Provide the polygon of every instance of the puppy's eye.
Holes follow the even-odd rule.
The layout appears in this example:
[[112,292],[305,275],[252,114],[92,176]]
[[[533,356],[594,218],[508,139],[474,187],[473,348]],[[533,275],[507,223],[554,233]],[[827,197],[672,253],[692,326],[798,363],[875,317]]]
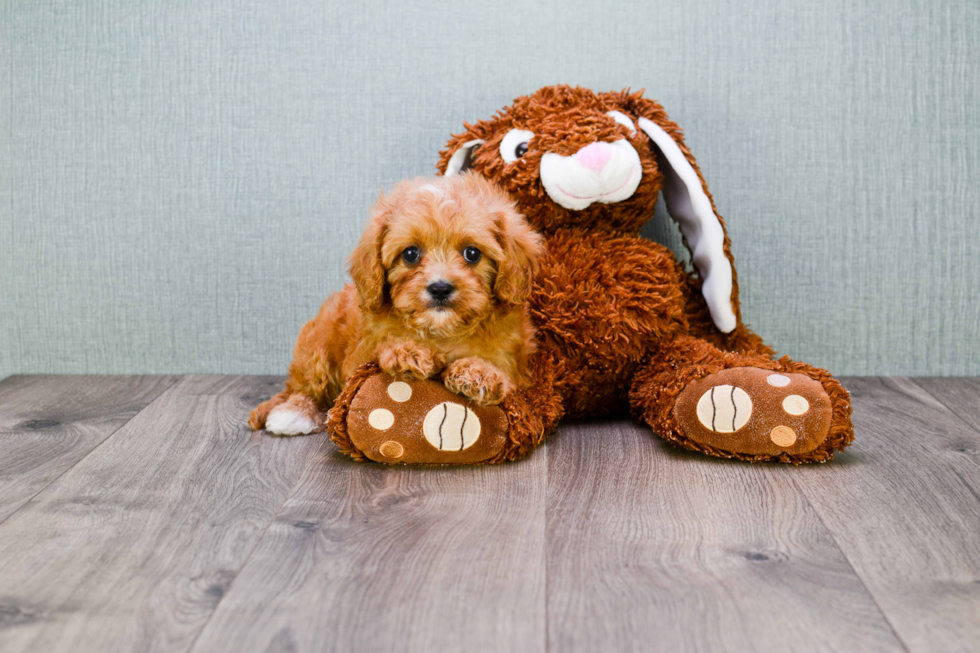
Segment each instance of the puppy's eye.
[[462,252],[464,260],[469,263],[473,264],[477,262],[481,259],[482,255],[481,251],[475,247],[471,246],[467,246]]
[[417,263],[421,256],[421,253],[418,247],[414,246],[410,246],[403,251],[401,256],[404,261],[409,264]]
[[534,136],[533,132],[525,130],[513,129],[508,132],[502,140],[500,147],[500,152],[501,156],[506,163],[511,163],[521,158],[528,152],[529,146],[529,142]]

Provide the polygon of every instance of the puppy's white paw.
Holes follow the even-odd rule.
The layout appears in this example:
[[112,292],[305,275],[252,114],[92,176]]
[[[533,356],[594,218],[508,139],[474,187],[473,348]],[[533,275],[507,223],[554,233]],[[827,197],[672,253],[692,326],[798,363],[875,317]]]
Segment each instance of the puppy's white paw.
[[288,404],[281,404],[272,410],[267,417],[265,425],[266,430],[277,435],[286,436],[311,434],[317,427],[315,421],[305,412]]

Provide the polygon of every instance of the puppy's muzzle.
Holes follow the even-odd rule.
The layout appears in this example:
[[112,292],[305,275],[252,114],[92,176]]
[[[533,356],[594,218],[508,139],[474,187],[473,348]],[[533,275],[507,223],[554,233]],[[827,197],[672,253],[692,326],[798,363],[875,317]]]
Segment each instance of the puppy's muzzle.
[[444,280],[440,280],[429,284],[426,288],[427,292],[437,306],[444,306],[448,304],[455,290],[454,285]]

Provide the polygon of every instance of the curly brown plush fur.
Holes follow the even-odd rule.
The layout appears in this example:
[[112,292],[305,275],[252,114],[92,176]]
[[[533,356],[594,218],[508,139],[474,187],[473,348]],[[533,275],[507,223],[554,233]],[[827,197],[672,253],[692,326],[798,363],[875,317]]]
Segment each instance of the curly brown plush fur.
[[[784,357],[773,361],[773,351],[743,323],[730,240],[695,160],[676,125],[658,103],[629,91],[601,93],[565,86],[551,86],[518,99],[491,119],[465,125],[465,131],[451,138],[436,167],[446,176],[472,170],[507,190],[529,222],[545,236],[547,251],[541,262],[526,306],[539,333],[539,346],[532,363],[535,386],[509,396],[501,406],[506,413],[507,445],[483,463],[510,460],[527,454],[544,439],[562,416],[579,417],[630,412],[668,442],[709,455],[755,461],[824,462],[853,441],[848,394],[828,372]],[[385,397],[357,395],[362,383],[376,373],[366,367],[352,377],[330,414],[329,428],[341,448],[355,456],[397,463],[375,451],[359,452],[351,441],[350,405],[358,396],[369,410]],[[638,231],[654,214],[654,204],[663,191],[670,213],[679,223],[697,269],[687,272],[667,248],[642,238]],[[436,409],[420,403],[412,407],[415,415]],[[580,186],[565,187],[568,178]]]
[[[509,191],[530,223],[546,235],[548,249],[528,305],[542,339],[541,347],[563,364],[565,372],[555,386],[568,416],[601,415],[629,410],[639,419],[645,420],[667,441],[712,455],[753,460],[777,460],[794,463],[826,460],[852,442],[849,395],[828,372],[784,358],[773,362],[771,349],[742,322],[730,239],[695,159],[684,142],[682,132],[658,103],[630,90],[598,94],[583,88],[552,86],[520,98],[491,119],[465,125],[465,132],[452,136],[436,167],[444,174],[471,142],[483,141],[466,155],[462,169],[474,169]],[[739,451],[737,441],[729,451],[700,445],[682,432],[674,412],[674,401],[690,381],[721,370],[743,366],[800,373],[820,381],[830,400],[833,412],[829,432],[816,448],[803,454],[750,455]],[[636,125],[642,117],[656,124],[674,140],[695,173],[724,233],[724,255],[732,265],[731,303],[738,325],[728,334],[716,328],[701,292],[702,278],[698,271],[686,272],[668,249],[637,236],[650,217],[665,182],[664,154],[642,129],[632,129],[608,114],[617,111]],[[643,179],[632,196],[614,203],[595,202],[579,211],[558,204],[542,183],[542,160],[547,153],[570,157],[594,142],[611,142],[625,138],[639,156]],[[503,140],[513,128],[533,133],[523,157],[507,163],[500,152]]]

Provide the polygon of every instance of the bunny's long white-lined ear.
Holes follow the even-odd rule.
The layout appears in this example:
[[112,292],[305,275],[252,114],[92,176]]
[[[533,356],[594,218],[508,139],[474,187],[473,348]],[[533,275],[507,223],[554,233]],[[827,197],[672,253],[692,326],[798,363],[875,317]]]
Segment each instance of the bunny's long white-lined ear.
[[737,327],[737,320],[732,301],[733,289],[733,270],[724,248],[725,232],[695,171],[673,138],[653,121],[642,117],[636,121],[640,129],[650,137],[662,156],[658,157],[658,162],[664,174],[664,184],[662,190],[668,211],[679,227],[692,252],[692,259],[702,279],[702,292],[715,325],[722,333],[730,333]]
[[452,154],[448,162],[444,176],[452,176],[469,169],[473,151],[476,147],[485,142],[483,139],[474,139],[463,144]]

